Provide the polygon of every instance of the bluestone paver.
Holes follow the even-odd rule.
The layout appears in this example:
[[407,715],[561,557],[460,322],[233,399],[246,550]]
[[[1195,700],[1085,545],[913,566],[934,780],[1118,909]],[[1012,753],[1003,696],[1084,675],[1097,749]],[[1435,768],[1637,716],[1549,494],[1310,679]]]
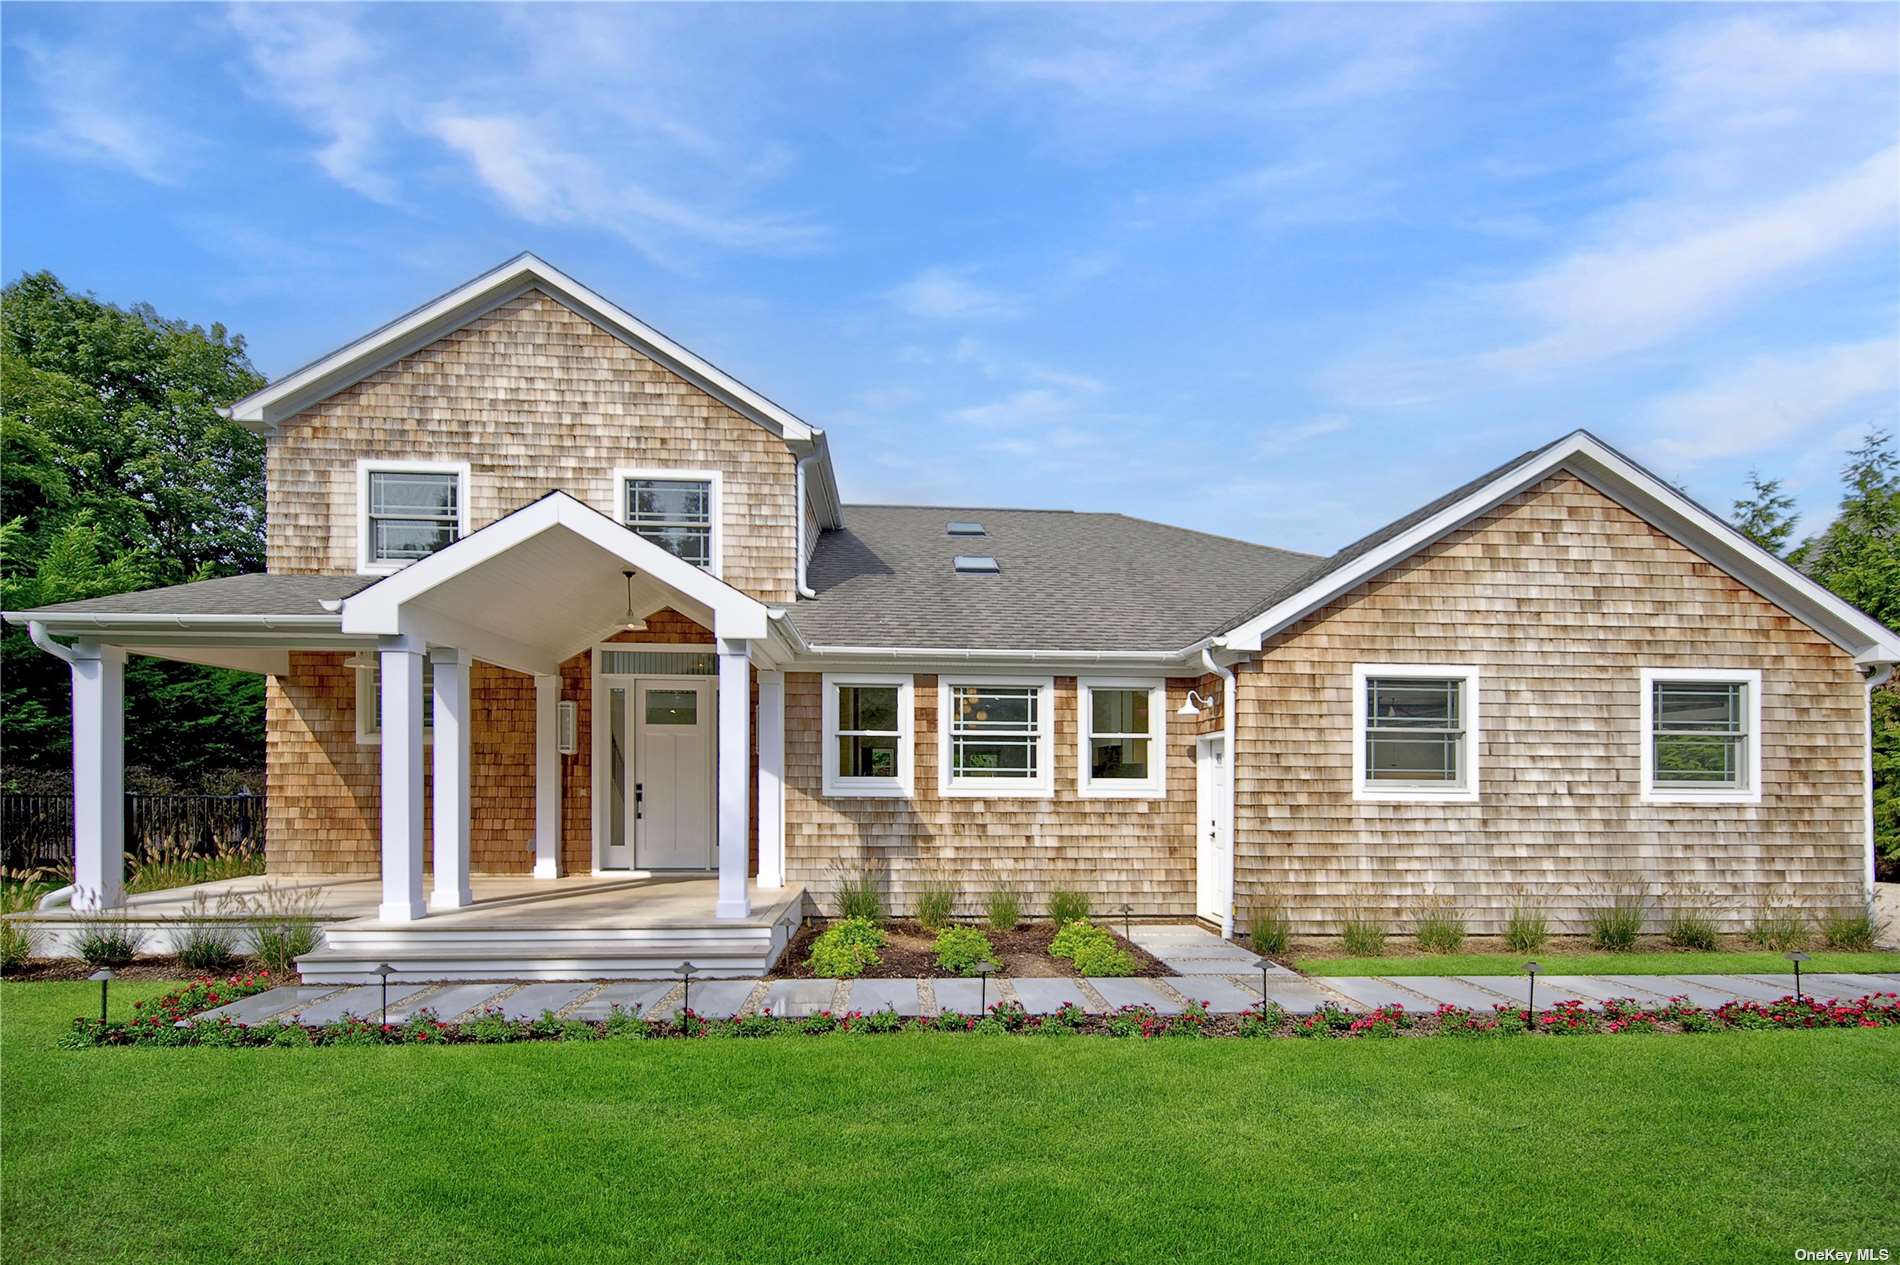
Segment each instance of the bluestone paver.
[[[953,1011],[966,1015],[977,1015],[982,1008],[981,1000],[983,980],[977,979],[937,979],[932,981],[938,1012]],[[987,991],[988,1004],[993,1005],[1002,997],[1002,982],[991,978]]]
[[604,1020],[610,1017],[615,1006],[629,1015],[640,1016],[679,986],[672,980],[649,981],[627,981],[610,984],[598,994],[582,1002],[570,1012],[571,1017],[592,1021]]
[[[1291,981],[1269,976],[1266,995],[1268,999],[1290,1013],[1302,1015],[1315,1013],[1323,1004],[1355,1009],[1356,1005],[1323,991],[1313,983],[1297,977]],[[1245,985],[1251,993],[1259,988],[1258,978],[1248,978]]]
[[1018,977],[1012,981],[1018,998],[1028,1013],[1039,1015],[1053,1014],[1067,1004],[1072,1004],[1092,1013],[1099,1013],[1103,1008],[1087,997],[1077,980],[1069,978]]
[[[1539,976],[1535,990],[1536,1007],[1540,1012],[1567,1001],[1582,1001],[1587,1009],[1600,1009],[1602,999],[1550,983],[1551,977]],[[1471,976],[1458,978],[1482,988],[1504,994],[1508,1000],[1520,1006],[1528,1005],[1530,991],[1529,978],[1525,976]]]
[[923,1013],[917,979],[860,979],[852,982],[846,1005],[847,1012],[853,1010],[868,1014],[888,1010],[902,1016],[917,1016]]
[[1792,976],[1786,987],[1739,975],[1684,975],[1676,977],[1685,981],[1734,993],[1742,998],[1758,1001],[1773,1001],[1792,993]]
[[781,1017],[805,1017],[833,1009],[838,981],[831,979],[789,979],[771,981],[759,1010]]
[[[379,1021],[382,1014],[382,989],[380,985],[361,985],[317,1002],[300,1012],[297,1021],[306,1025],[319,1026],[350,1017]],[[397,1003],[429,987],[422,984],[390,985],[386,993],[393,1013]]]
[[1557,975],[1541,975],[1537,981],[1540,995],[1548,988],[1556,990],[1556,994],[1574,994],[1591,1003],[1590,1008],[1596,1009],[1599,1003],[1614,999],[1632,999],[1643,1005],[1649,1005],[1656,1001],[1655,995],[1647,990],[1637,991],[1603,977],[1589,976]]
[[[706,980],[693,982],[690,991],[690,1007],[699,1017],[711,1019],[725,1019],[735,1017],[752,994],[757,980]],[[677,994],[665,1003],[668,1012],[675,1015],[681,1010],[683,997]]]
[[1450,1005],[1487,1014],[1496,1006],[1509,1004],[1511,998],[1497,994],[1458,978],[1437,976],[1408,977],[1402,981],[1405,986],[1424,995],[1429,1001],[1430,1008],[1434,1010],[1440,1005]]
[[1854,999],[1868,994],[1900,992],[1900,980],[1893,977],[1868,974],[1823,973],[1814,975],[1803,974],[1804,991],[1814,991],[1842,999]]
[[393,1021],[404,1020],[424,1010],[432,1012],[440,1022],[454,1022],[463,1014],[485,1008],[486,1004],[514,985],[501,982],[453,985],[426,995],[419,995],[406,999],[400,1008],[392,1003],[390,1014]]
[[1154,955],[1178,975],[1234,975],[1258,970],[1259,957],[1246,951],[1222,951],[1204,952],[1196,951],[1192,956],[1158,953]]
[[595,986],[586,983],[538,983],[528,985],[500,999],[495,1005],[507,1019],[517,1021],[537,1019],[546,1011],[561,1011]]
[[1134,1005],[1148,1006],[1163,1014],[1178,1014],[1183,1008],[1183,1003],[1157,981],[1138,977],[1090,977],[1087,981],[1113,1009]]
[[195,1020],[216,1022],[227,1017],[237,1024],[252,1025],[313,1002],[339,990],[340,985],[318,985],[314,986],[282,986],[200,1013]]
[[1217,976],[1204,975],[1172,980],[1170,985],[1191,1001],[1204,1003],[1212,1014],[1237,1014],[1252,1008],[1258,1000],[1257,991],[1241,987],[1227,979]]
[[[1420,994],[1391,980],[1375,977],[1325,977],[1316,982],[1369,1009],[1397,1005],[1414,1012],[1435,1010],[1437,1005]],[[1406,983],[1413,982],[1408,976]]]
[[1740,995],[1723,988],[1698,984],[1677,977],[1659,976],[1597,976],[1633,996],[1641,996],[1644,990],[1665,1000],[1681,996],[1696,1006],[1712,1009],[1738,999]]

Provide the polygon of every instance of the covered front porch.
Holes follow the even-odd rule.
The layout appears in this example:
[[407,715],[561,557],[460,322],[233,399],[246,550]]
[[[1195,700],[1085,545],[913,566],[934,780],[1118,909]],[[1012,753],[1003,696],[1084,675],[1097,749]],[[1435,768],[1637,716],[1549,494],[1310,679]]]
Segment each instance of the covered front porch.
[[[554,493],[385,578],[349,584],[349,577],[241,576],[271,594],[303,581],[310,612],[285,613],[260,600],[258,613],[164,611],[167,592],[190,608],[197,585],[139,595],[144,609],[129,613],[49,609],[25,613],[37,643],[71,664],[74,690],[75,858],[72,911],[157,909],[166,902],[123,896],[123,679],[128,652],[265,671],[280,682],[272,712],[268,867],[272,880],[324,887],[326,944],[303,965],[311,980],[357,979],[385,962],[412,978],[632,978],[670,972],[689,959],[710,974],[756,973],[769,966],[795,926],[804,895],[783,882],[783,684],[769,645],[773,620],[763,604],[564,494]],[[695,645],[646,644],[673,639],[635,631],[656,614],[696,633]]]

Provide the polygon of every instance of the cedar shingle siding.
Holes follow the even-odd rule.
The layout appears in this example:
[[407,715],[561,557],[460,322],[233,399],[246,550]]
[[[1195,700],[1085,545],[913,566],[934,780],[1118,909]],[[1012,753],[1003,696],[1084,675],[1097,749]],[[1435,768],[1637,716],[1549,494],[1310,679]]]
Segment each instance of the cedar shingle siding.
[[[1348,907],[1364,904],[1404,930],[1424,895],[1445,895],[1470,916],[1474,933],[1496,930],[1519,892],[1543,903],[1566,929],[1582,929],[1584,914],[1618,884],[1644,885],[1661,908],[1676,902],[1712,910],[1739,931],[1763,903],[1787,901],[1811,909],[1859,902],[1865,859],[1863,726],[1867,691],[1848,654],[1581,481],[1563,474],[1545,481],[1276,636],[1241,676],[1237,726],[1237,914],[1268,898],[1283,903],[1300,930],[1334,932]],[[1478,663],[1483,669],[1481,800],[1477,803],[1356,803],[1351,796],[1351,676],[1354,662]],[[1639,801],[1639,667],[1758,667],[1763,674],[1762,797],[1760,805],[1646,805]]]

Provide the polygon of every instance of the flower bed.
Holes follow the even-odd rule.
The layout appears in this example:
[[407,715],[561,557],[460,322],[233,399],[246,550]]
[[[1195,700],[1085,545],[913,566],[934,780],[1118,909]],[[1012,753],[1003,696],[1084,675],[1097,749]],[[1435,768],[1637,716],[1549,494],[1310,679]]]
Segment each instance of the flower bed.
[[[991,943],[1002,967],[998,977],[1074,977],[1081,974],[1074,963],[1049,953],[1058,929],[1052,922],[1025,923],[1009,931],[981,928]],[[885,942],[879,950],[879,961],[865,968],[856,978],[955,978],[959,972],[941,966],[937,953],[937,935],[909,921],[883,923]],[[814,922],[799,929],[767,979],[822,978],[807,962],[814,942],[831,924]],[[1119,926],[1105,921],[1101,928],[1115,946],[1128,954],[1134,967],[1131,974],[1144,977],[1172,977],[1174,973],[1153,956],[1120,936]]]
[[59,1042],[65,1048],[123,1045],[253,1047],[478,1044],[615,1039],[748,1038],[934,1032],[1155,1039],[1164,1037],[1215,1038],[1387,1039],[1404,1037],[1497,1038],[1768,1030],[1900,1027],[1900,993],[1870,994],[1850,1001],[1787,997],[1775,1002],[1733,1002],[1710,1011],[1679,997],[1652,1009],[1626,999],[1607,1003],[1600,1013],[1570,1001],[1535,1013],[1504,1004],[1487,1013],[1451,1006],[1416,1015],[1395,1004],[1365,1014],[1327,1007],[1312,1015],[1294,1016],[1272,1003],[1237,1015],[1212,1015],[1204,1003],[1191,1003],[1177,1016],[1134,1005],[1106,1015],[1089,1015],[1071,1004],[1048,1016],[1031,1016],[1017,1003],[1001,1001],[979,1016],[949,1012],[933,1017],[907,1019],[889,1011],[786,1017],[759,1014],[718,1021],[686,1011],[674,1018],[645,1018],[617,1009],[604,1021],[565,1019],[548,1012],[537,1020],[514,1021],[494,1009],[461,1024],[444,1023],[427,1011],[400,1024],[378,1025],[354,1018],[315,1028],[275,1021],[249,1026],[221,1020],[192,1022],[191,1015],[271,986],[262,974],[200,981],[139,1006],[137,1018],[117,1024],[80,1017]]

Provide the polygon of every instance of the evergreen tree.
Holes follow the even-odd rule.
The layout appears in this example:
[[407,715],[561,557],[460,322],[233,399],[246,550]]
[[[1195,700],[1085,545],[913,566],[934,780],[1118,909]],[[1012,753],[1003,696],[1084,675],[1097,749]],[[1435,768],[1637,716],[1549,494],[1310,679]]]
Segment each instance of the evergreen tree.
[[1782,483],[1779,479],[1763,480],[1758,471],[1749,472],[1750,493],[1748,497],[1734,501],[1732,519],[1735,526],[1755,543],[1777,556],[1781,555],[1798,521],[1798,516],[1790,513],[1795,504],[1794,498],[1781,493]]

